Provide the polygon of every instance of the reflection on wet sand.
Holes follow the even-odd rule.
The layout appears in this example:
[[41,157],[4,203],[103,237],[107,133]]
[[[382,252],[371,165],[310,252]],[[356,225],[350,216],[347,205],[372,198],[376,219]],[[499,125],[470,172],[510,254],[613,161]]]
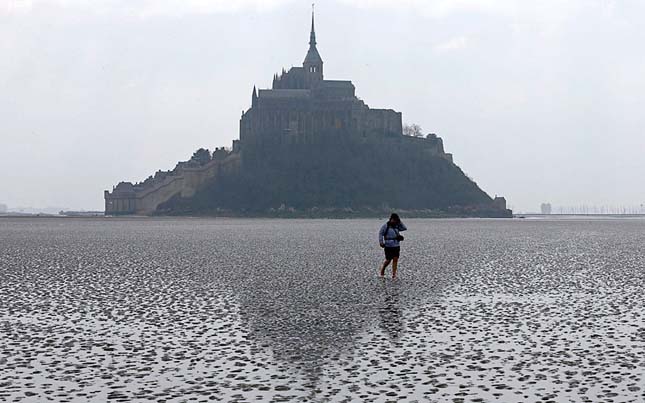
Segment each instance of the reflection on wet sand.
[[390,281],[383,278],[381,281],[383,297],[383,301],[379,310],[380,328],[389,336],[392,341],[398,341],[400,338],[404,329],[404,323],[399,298],[399,294],[401,287],[401,281]]

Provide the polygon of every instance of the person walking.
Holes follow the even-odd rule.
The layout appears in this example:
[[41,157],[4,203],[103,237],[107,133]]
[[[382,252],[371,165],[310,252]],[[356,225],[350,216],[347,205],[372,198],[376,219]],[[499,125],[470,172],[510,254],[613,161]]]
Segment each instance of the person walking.
[[384,248],[385,256],[385,260],[380,268],[380,276],[384,277],[386,268],[392,261],[392,278],[395,279],[396,277],[398,265],[398,261],[400,254],[400,243],[405,238],[399,233],[408,229],[401,221],[399,217],[396,213],[392,213],[390,218],[381,228],[379,232],[379,243],[382,248]]

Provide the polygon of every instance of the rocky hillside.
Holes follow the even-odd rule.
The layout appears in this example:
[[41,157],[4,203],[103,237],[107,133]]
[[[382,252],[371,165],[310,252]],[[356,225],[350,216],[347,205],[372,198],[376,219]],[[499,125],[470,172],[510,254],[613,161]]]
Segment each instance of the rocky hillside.
[[391,210],[407,211],[414,215],[487,216],[503,217],[510,216],[510,211],[495,205],[493,200],[444,155],[432,155],[422,148],[414,146],[414,142],[394,142],[388,146],[358,143],[305,145],[296,144],[264,146],[260,149],[247,148],[242,151],[241,169],[231,174],[217,176],[208,182],[191,198],[175,197],[159,206],[158,214],[214,214],[288,216],[324,216],[381,214]]

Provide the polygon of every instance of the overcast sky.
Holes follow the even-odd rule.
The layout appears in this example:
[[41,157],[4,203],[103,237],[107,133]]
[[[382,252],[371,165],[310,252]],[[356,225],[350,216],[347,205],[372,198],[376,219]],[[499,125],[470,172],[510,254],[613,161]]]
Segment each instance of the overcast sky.
[[[515,210],[538,210],[541,201],[561,205],[595,204],[630,205],[645,203],[645,51],[645,2],[637,0],[553,0],[531,1],[489,0],[328,0],[316,2],[317,40],[327,79],[352,79],[359,97],[371,106],[402,111],[404,122],[415,123],[443,138],[446,151],[454,154],[454,161],[490,195],[504,195]],[[103,192],[122,180],[140,181],[159,169],[169,170],[199,147],[229,146],[237,136],[241,111],[249,107],[252,87],[269,88],[274,72],[302,63],[308,46],[311,1],[261,0],[0,0],[0,202],[12,207],[29,206],[103,210]]]

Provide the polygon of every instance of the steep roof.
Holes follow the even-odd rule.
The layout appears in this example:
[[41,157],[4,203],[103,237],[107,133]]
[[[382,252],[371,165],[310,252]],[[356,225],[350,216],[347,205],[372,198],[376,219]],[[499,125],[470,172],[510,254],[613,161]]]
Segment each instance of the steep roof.
[[307,65],[308,64],[318,64],[322,63],[322,59],[315,46],[315,45],[309,47],[309,49],[306,56],[303,64]]

